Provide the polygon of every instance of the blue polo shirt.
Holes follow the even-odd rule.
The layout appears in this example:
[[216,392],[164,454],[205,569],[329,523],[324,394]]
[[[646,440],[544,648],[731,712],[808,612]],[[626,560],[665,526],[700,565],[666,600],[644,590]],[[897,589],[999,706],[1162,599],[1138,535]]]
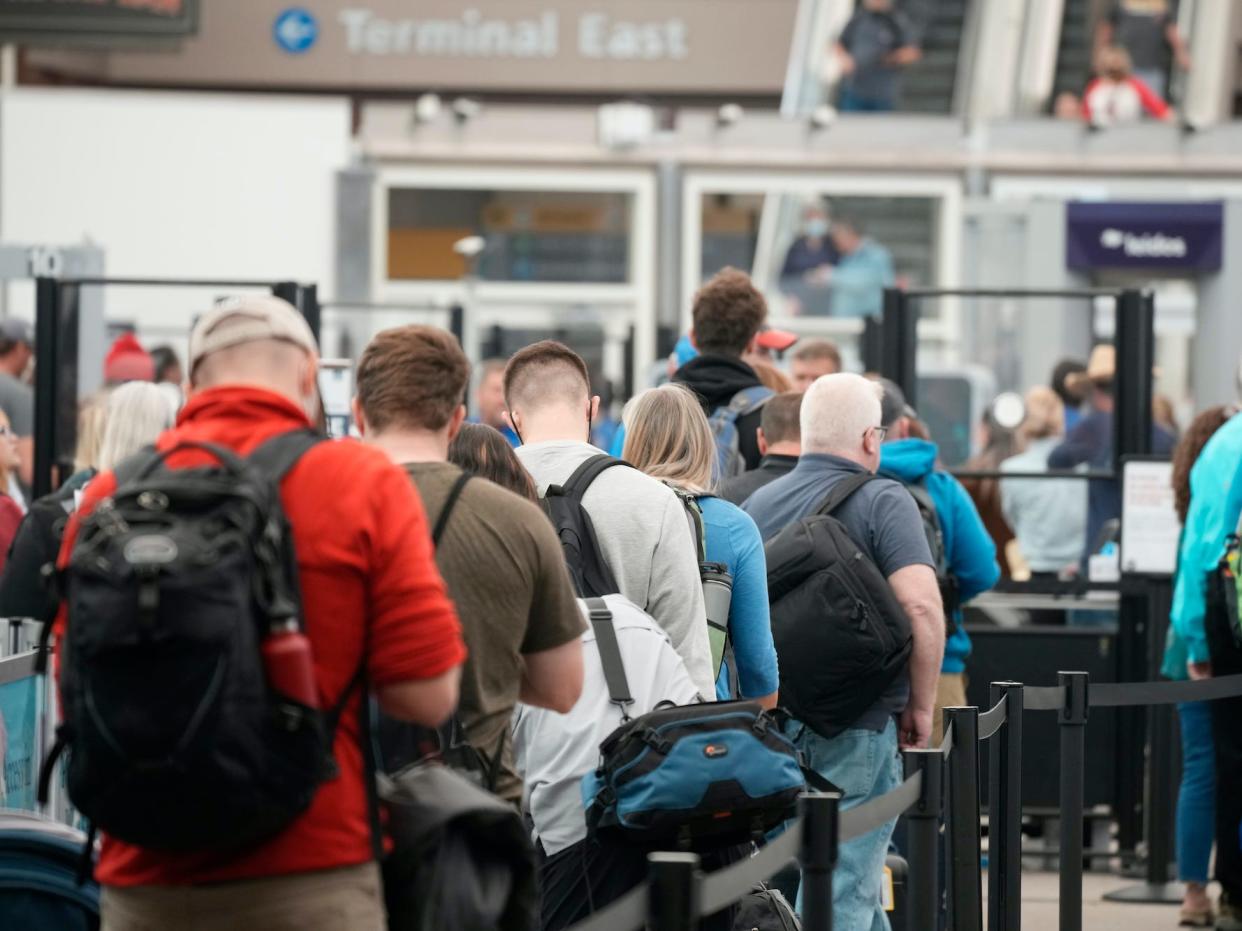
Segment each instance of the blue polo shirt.
[[[909,493],[900,482],[879,478],[861,487],[835,514],[856,544],[867,553],[886,578],[911,565],[935,567],[917,506]],[[788,525],[815,512],[826,496],[838,482],[865,471],[861,466],[849,460],[827,454],[803,453],[793,471],[756,490],[742,507],[754,520],[764,540],[768,541]],[[852,727],[882,731],[890,719],[904,710],[909,698],[908,670],[897,677],[887,691]]]

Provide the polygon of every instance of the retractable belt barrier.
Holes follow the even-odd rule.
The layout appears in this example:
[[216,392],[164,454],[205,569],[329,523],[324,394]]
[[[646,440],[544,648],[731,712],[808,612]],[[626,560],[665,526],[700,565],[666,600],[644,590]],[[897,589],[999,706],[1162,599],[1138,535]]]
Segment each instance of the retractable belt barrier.
[[[1019,931],[1021,916],[1021,722],[1024,712],[1057,711],[1061,728],[1061,817],[1066,824],[1080,823],[1083,815],[1084,734],[1090,708],[1151,706],[1242,697],[1242,674],[1198,681],[1089,684],[1086,672],[1061,672],[1057,686],[1028,687],[1012,682],[992,683],[993,707],[981,713],[976,707],[945,708],[945,736],[938,748],[903,751],[907,777],[896,789],[842,812],[839,793],[808,792],[800,798],[799,815],[782,834],[746,860],[707,874],[700,872],[698,855],[686,853],[651,853],[649,880],[572,927],[569,931],[692,931],[703,917],[722,911],[796,859],[803,872],[803,927],[808,931],[831,931],[833,924],[831,882],[840,844],[861,837],[904,815],[909,821],[910,870],[906,928],[933,927],[941,904],[939,869],[941,816],[947,829],[948,926],[960,931],[982,931],[978,745],[988,741],[991,750],[988,931]],[[1060,930],[1082,931],[1082,831],[1061,830]]]

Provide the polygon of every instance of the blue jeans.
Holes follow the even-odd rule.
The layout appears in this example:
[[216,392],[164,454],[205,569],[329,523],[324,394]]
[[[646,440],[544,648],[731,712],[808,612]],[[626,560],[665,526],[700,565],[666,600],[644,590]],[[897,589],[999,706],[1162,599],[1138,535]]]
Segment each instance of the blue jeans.
[[[808,766],[839,787],[843,794],[841,809],[848,810],[894,789],[902,782],[895,721],[890,720],[884,731],[848,730],[832,739],[825,739],[797,721],[790,721],[785,728],[804,755]],[[892,821],[868,834],[841,844],[838,863],[833,876],[833,926],[836,931],[889,931],[890,923],[881,906],[881,882],[889,841],[896,823]],[[799,891],[797,907],[801,911],[803,894]]]
[[842,112],[890,112],[896,110],[896,100],[890,97],[871,97],[860,95],[846,86],[842,86],[839,92],[837,108]]
[[1177,805],[1176,836],[1176,853],[1179,880],[1206,883],[1209,877],[1209,862],[1215,834],[1215,760],[1210,703],[1206,702],[1191,702],[1178,704],[1181,738],[1183,767]]

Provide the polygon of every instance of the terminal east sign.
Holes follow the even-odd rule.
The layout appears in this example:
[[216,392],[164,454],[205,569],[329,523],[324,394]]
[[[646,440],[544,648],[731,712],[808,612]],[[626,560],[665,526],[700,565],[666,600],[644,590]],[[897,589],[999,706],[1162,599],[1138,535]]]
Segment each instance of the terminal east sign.
[[799,0],[417,0],[213,0],[200,4],[198,32],[174,49],[137,54],[119,49],[93,61],[53,61],[50,53],[40,53],[39,66],[90,74],[93,79],[134,85],[304,88],[347,91],[360,89],[548,92],[623,95],[648,92],[723,95],[779,95],[783,86]]
[[[555,58],[562,53],[563,38],[560,12],[547,9],[534,18],[485,18],[478,9],[469,8],[456,17],[436,19],[420,18],[387,19],[364,7],[341,9],[336,18],[345,32],[346,47],[351,54],[388,55],[399,54],[427,56],[490,58]],[[605,12],[585,11],[576,15],[576,29],[572,30],[573,49],[583,59],[641,60],[686,59],[689,55],[688,27],[684,19],[672,16],[649,21],[614,17]]]

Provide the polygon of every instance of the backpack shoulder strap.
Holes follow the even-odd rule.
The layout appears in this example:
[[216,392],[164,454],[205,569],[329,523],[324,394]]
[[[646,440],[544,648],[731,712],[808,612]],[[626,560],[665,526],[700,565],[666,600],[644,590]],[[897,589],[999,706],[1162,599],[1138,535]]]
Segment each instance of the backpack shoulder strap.
[[936,508],[934,500],[923,481],[907,484],[905,486],[922,511],[930,515],[938,529],[940,524],[939,514]]
[[874,473],[864,472],[839,481],[823,500],[814,513],[821,515],[831,515],[837,510],[859,489],[877,477]]
[[162,456],[153,444],[143,447],[117,464],[113,471],[116,487],[119,488],[135,479],[149,470]]
[[563,485],[550,485],[547,492],[576,498],[580,500],[594,480],[604,471],[615,466],[629,466],[624,460],[613,457],[607,454],[599,454],[588,459],[577,468]]
[[278,483],[282,480],[306,452],[326,438],[311,429],[298,429],[277,435],[265,441],[252,451],[247,460]]
[[673,486],[668,485],[681,502],[687,514],[690,530],[695,543],[698,560],[700,564],[706,562],[706,530],[701,507],[696,497]]
[[624,722],[630,720],[627,707],[634,702],[629,686],[610,609],[602,598],[585,598],[588,609],[590,622],[595,634],[601,662],[611,701],[621,709]]
[[455,481],[450,489],[437,518],[435,526],[432,532],[432,544],[437,546],[447,526],[452,512],[465,486],[472,477],[469,473],[463,472]]
[[736,420],[762,407],[773,395],[772,390],[762,385],[755,385],[738,391],[731,399],[728,404],[718,408],[712,413],[711,418],[725,418],[731,421]]

